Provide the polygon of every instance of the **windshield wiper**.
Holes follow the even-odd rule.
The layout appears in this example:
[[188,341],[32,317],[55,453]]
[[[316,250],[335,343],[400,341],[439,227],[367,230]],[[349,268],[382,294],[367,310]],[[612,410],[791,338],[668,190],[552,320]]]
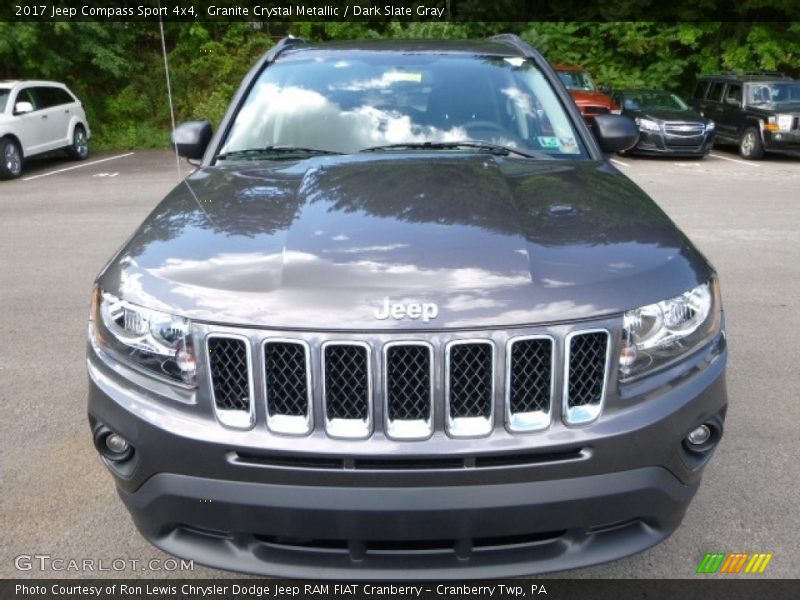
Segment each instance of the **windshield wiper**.
[[271,145],[266,147],[235,150],[221,153],[216,155],[213,160],[223,160],[238,156],[242,156],[264,154],[309,154],[332,155],[338,155],[343,154],[340,152],[314,148],[294,146],[287,146]]
[[364,148],[359,152],[372,152],[399,149],[398,150],[408,149],[411,150],[441,150],[465,148],[474,148],[490,152],[493,154],[505,156],[513,154],[529,158],[551,158],[543,153],[535,153],[521,150],[511,147],[487,142],[471,141],[456,141],[454,142],[415,142],[391,144]]

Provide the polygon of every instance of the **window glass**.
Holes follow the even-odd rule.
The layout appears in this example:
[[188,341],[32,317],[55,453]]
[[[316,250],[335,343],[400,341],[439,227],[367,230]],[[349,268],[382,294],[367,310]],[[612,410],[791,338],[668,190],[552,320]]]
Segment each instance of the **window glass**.
[[35,88],[35,92],[39,98],[42,104],[41,108],[47,108],[71,103],[75,100],[65,90],[55,87],[45,87],[43,86]]
[[28,102],[32,105],[34,110],[38,110],[40,107],[37,101],[37,96],[34,92],[33,88],[26,88],[19,91],[16,98],[15,103],[24,102]]
[[593,81],[587,72],[583,71],[565,70],[558,70],[557,72],[560,78],[566,87],[571,90],[592,91],[596,91],[596,87]]
[[724,83],[720,82],[714,82],[711,87],[706,99],[717,102],[721,101],[723,89],[725,88]]
[[10,89],[0,89],[0,113],[4,113],[10,93]]
[[544,75],[529,61],[521,57],[473,56],[352,51],[337,53],[288,55],[265,69],[254,84],[242,107],[235,117],[222,150],[226,153],[274,145],[311,148],[347,153],[389,144],[481,141],[553,155],[584,155],[585,151],[568,115]]
[[699,81],[696,86],[693,94],[693,98],[698,99],[703,99],[707,90],[709,86],[709,81]]
[[726,96],[726,100],[736,101],[734,102],[740,103],[742,99],[742,88],[740,84],[729,84],[727,90]]

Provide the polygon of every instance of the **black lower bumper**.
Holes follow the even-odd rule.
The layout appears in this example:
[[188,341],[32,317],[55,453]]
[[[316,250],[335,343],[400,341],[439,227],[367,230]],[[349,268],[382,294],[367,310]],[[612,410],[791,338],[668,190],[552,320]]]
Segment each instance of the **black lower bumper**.
[[652,467],[616,473],[569,479],[498,485],[409,488],[322,488],[225,481],[169,474],[155,475],[135,493],[119,492],[144,537],[166,552],[219,568],[270,576],[362,579],[391,579],[411,572],[415,578],[439,579],[453,576],[479,578],[524,575],[578,567],[612,560],[650,547],[668,536],[678,525],[700,482],[685,486],[664,468]]

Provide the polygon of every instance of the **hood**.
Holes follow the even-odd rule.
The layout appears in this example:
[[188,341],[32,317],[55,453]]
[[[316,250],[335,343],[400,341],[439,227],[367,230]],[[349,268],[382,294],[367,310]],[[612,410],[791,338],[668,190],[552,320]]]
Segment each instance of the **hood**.
[[[100,286],[134,303],[210,322],[290,329],[370,329],[457,328],[544,323],[611,314],[673,296],[709,277],[709,266],[658,207],[634,184],[607,163],[591,161],[522,160],[477,154],[421,153],[321,157],[295,162],[241,162],[198,170],[168,195],[100,275]],[[393,304],[436,303],[439,315],[428,322],[406,318],[379,320],[374,315],[387,301]]]
[[578,106],[589,105],[594,105],[606,107],[610,109],[616,108],[616,104],[611,97],[598,91],[588,92],[590,91],[576,90],[570,89],[569,92]]
[[694,110],[651,109],[645,109],[637,110],[625,109],[623,113],[633,118],[640,117],[658,121],[671,122],[669,121],[680,122],[694,122],[704,124],[706,121],[700,113]]

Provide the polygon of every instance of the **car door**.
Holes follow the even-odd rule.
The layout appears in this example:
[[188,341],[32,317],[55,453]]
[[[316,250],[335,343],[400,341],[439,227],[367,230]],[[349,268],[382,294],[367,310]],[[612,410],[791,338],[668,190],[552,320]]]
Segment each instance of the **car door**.
[[722,135],[728,139],[738,140],[742,128],[744,123],[742,107],[742,84],[738,82],[729,82],[726,86],[721,103],[718,110],[719,118],[715,119],[717,128],[717,135]]
[[721,110],[721,103],[725,87],[725,81],[712,81],[705,96],[701,104],[701,113],[708,118],[712,119],[716,123],[718,136],[724,136],[724,131],[722,130],[724,118],[724,114]]
[[69,134],[68,130],[70,117],[67,104],[73,99],[61,89],[53,86],[38,86],[34,88],[34,93],[41,105],[42,122],[44,141],[43,149],[48,150],[62,148],[69,144]]
[[[42,114],[38,109],[38,100],[32,88],[21,88],[14,99],[12,108],[14,117],[13,128],[22,145],[23,155],[28,156],[41,152],[46,142],[46,132],[43,123]],[[28,103],[33,107],[32,111],[25,113],[17,113],[18,103]]]

